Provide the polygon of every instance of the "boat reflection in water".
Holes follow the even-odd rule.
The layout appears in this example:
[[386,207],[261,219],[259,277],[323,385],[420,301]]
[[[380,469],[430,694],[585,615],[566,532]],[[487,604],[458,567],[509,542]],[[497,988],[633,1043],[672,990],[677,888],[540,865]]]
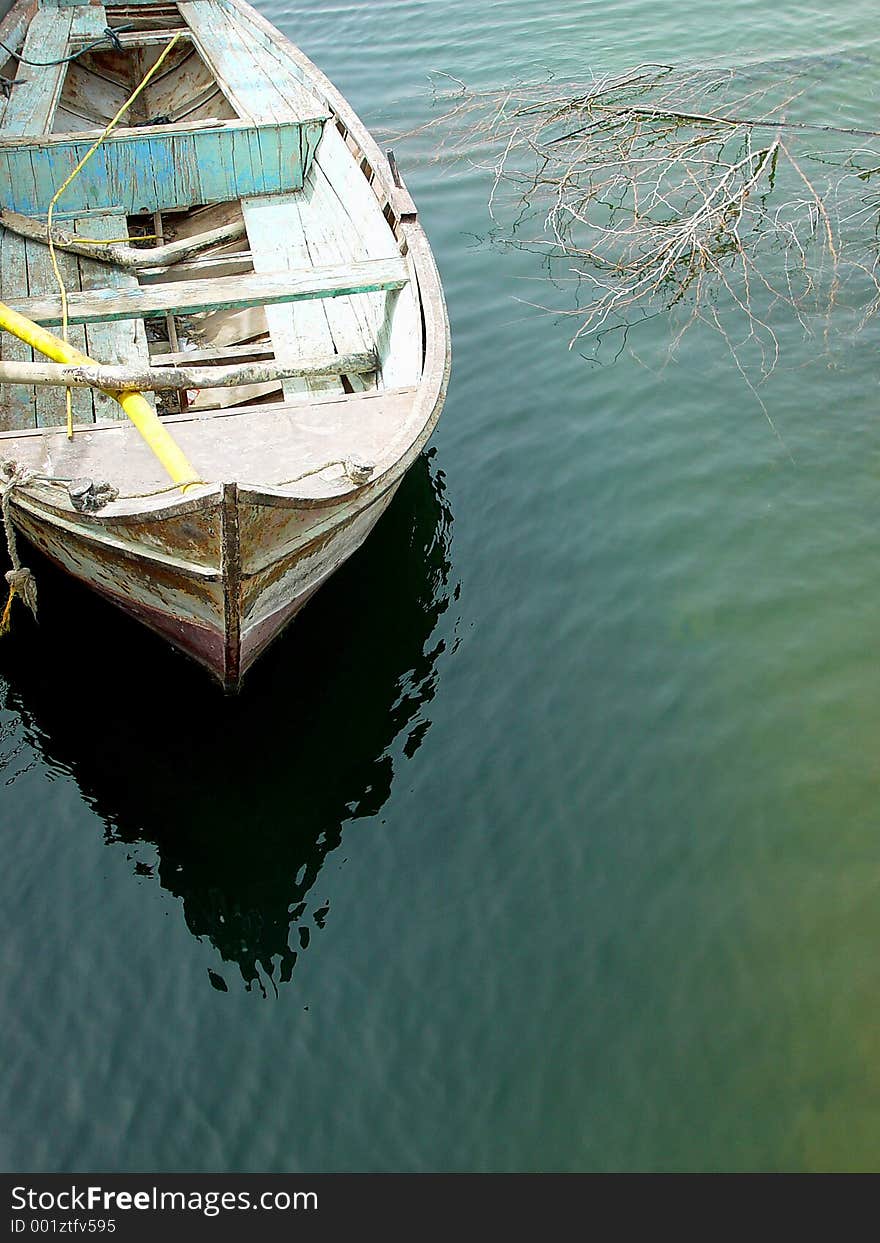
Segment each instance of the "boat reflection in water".
[[[0,670],[9,683],[7,707],[20,713],[30,738],[51,765],[72,774],[86,799],[105,821],[107,843],[128,843],[136,873],[156,875],[164,888],[181,899],[187,925],[195,937],[208,937],[225,963],[237,964],[247,988],[270,989],[289,979],[313,929],[322,927],[327,910],[310,896],[326,856],[340,845],[346,822],[378,812],[391,792],[394,752],[413,755],[431,724],[424,711],[434,694],[445,640],[435,631],[457,590],[451,582],[450,547],[452,516],[444,496],[443,477],[427,453],[412,466],[390,508],[364,546],[328,583],[251,674],[238,698],[226,699],[180,656],[27,552],[40,584],[40,627],[20,613],[0,655]],[[214,987],[227,988],[225,976],[209,971]]]

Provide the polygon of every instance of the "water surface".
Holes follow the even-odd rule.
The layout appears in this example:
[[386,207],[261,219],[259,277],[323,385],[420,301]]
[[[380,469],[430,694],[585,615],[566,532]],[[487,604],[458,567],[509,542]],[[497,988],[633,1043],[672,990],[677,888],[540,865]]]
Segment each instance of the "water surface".
[[[396,144],[442,271],[454,334],[454,379],[439,431],[371,539],[257,667],[240,701],[228,702],[163,644],[39,563],[41,627],[20,618],[0,649],[4,848],[1,945],[2,1168],[38,1170],[484,1170],[876,1168],[880,1149],[880,853],[878,847],[880,500],[876,323],[821,350],[794,325],[782,329],[783,360],[763,394],[785,444],[776,438],[717,337],[693,332],[665,367],[668,326],[655,320],[616,362],[593,367],[567,349],[568,326],[523,305],[535,261],[476,244],[487,229],[485,179],[432,162],[433,137]],[[801,116],[863,126],[876,120],[878,46],[872,5],[616,3],[452,0],[267,3],[263,10],[325,69],[372,128],[402,132],[432,116],[429,72],[440,69],[479,87],[547,71],[568,78],[649,60],[806,58],[819,69]]]

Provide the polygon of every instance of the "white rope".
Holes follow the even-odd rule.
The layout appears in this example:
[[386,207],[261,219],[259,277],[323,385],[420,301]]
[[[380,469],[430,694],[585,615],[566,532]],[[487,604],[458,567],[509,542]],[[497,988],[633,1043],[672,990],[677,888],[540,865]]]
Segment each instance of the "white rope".
[[28,567],[22,565],[18,552],[16,534],[11,515],[11,501],[15,489],[27,485],[35,476],[35,472],[12,461],[5,461],[0,466],[0,477],[2,520],[8,552],[13,568],[5,573],[5,578],[9,588],[9,594],[0,621],[0,636],[9,630],[12,601],[18,594],[37,620],[37,588],[34,576]]

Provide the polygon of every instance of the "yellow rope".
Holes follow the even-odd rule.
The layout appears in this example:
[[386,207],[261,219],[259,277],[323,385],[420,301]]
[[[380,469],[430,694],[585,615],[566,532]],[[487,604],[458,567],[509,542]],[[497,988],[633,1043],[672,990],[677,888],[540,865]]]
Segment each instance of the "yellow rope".
[[8,571],[5,576],[8,586],[8,593],[7,598],[0,621],[0,637],[4,636],[11,631],[11,611],[14,598],[18,595],[31,611],[36,619],[36,582],[33,575],[29,569],[23,567],[18,571]]
[[[62,308],[62,339],[68,343],[68,314],[67,291],[57,261],[55,249],[52,238],[52,223],[54,208],[59,198],[79,174],[96,151],[116,126],[124,114],[136,100],[168,56],[180,38],[179,33],[173,37],[155,63],[134,91],[124,103],[96,141],[63,183],[56,191],[49,205],[47,220],[48,245],[54,273],[60,289]],[[67,414],[67,434],[69,440],[73,438],[72,390],[68,386],[66,392]]]
[[37,590],[36,581],[31,571],[21,563],[18,553],[16,535],[11,513],[11,502],[14,489],[31,481],[35,477],[32,471],[12,463],[3,463],[0,469],[0,483],[2,490],[0,501],[0,512],[9,558],[13,567],[4,575],[8,588],[8,594],[0,621],[0,636],[7,634],[11,626],[11,611],[14,598],[17,594],[37,619]]
[[0,621],[0,636],[7,634],[11,628],[10,616],[12,603],[16,592],[15,588],[10,585],[7,600]]
[[70,238],[69,243],[74,245],[79,244],[89,244],[106,245],[120,243],[125,243],[129,244],[133,241],[142,241],[159,240],[159,234],[139,235],[132,237],[128,235],[111,238],[90,238],[79,236]]

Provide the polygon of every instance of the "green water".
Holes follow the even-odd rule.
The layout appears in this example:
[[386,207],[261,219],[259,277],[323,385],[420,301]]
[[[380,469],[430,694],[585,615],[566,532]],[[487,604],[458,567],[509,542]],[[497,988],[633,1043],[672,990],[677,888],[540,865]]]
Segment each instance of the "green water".
[[[430,162],[432,138],[396,144],[442,271],[454,334],[454,379],[438,433],[369,542],[259,665],[239,702],[225,702],[176,654],[39,563],[42,621],[36,632],[21,617],[0,650],[3,811],[0,1167],[19,1170],[295,1170],[876,1169],[880,1163],[880,855],[878,844],[880,457],[876,364],[880,319],[821,348],[794,324],[781,324],[782,362],[762,393],[785,445],[776,438],[717,336],[695,329],[665,367],[668,325],[654,320],[615,362],[593,367],[567,350],[568,327],[523,305],[535,259],[474,244],[487,227],[485,180]],[[646,60],[810,58],[817,85],[797,106],[805,119],[876,127],[879,50],[873,6],[654,1],[266,3],[264,10],[326,70],[373,128],[404,131],[432,116],[427,73],[440,68],[479,87],[547,71],[569,78]]]

